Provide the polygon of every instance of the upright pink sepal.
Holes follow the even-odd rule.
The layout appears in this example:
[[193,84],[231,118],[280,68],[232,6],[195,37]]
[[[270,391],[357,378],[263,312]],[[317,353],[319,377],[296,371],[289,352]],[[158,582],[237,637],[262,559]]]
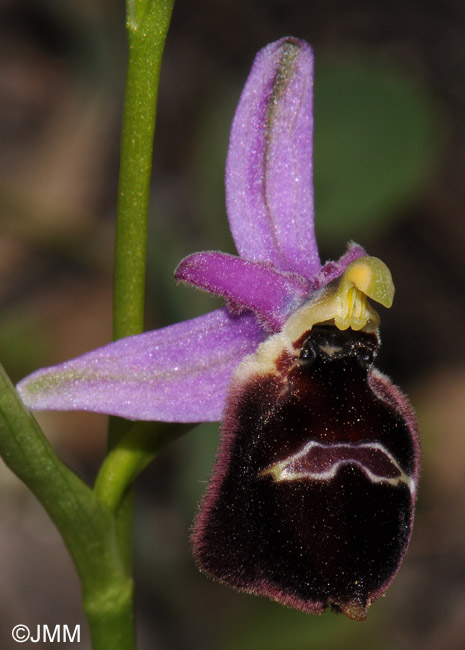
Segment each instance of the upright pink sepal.
[[309,45],[295,38],[284,38],[266,47],[258,53],[242,94],[232,126],[226,171],[226,201],[231,230],[240,255],[251,260],[270,262],[281,270],[296,272],[309,278],[321,268],[314,231],[313,172],[312,162],[313,116],[313,54]]

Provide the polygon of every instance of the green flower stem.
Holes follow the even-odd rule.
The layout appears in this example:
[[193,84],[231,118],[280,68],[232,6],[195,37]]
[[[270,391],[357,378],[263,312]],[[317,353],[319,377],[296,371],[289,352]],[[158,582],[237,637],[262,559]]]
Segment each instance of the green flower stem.
[[[120,165],[115,246],[113,321],[113,339],[141,333],[144,328],[147,221],[158,88],[164,46],[173,8],[174,0],[127,0],[128,61],[121,142]],[[123,483],[118,490],[121,500],[116,511],[120,551],[125,561],[127,572],[131,573],[132,524],[133,496],[127,489],[129,483]],[[111,418],[108,439],[109,450],[115,450],[130,425],[116,418]],[[97,480],[98,494],[107,492],[105,485],[107,474],[105,473]]]
[[82,584],[84,608],[88,619],[94,650],[107,650],[114,647],[120,650],[135,650],[132,605],[132,581],[127,575],[117,544],[117,528],[114,517],[95,495],[57,456],[32,415],[24,406],[2,367],[0,365],[0,454],[9,468],[26,484],[46,510],[62,536],[76,567]]
[[102,504],[114,514],[116,522],[117,538],[122,560],[128,576],[132,575],[132,527],[134,492],[131,486],[137,477],[158,455],[165,446],[178,438],[190,429],[192,425],[170,424],[155,422],[137,422],[131,426],[129,422],[123,420],[115,419],[114,424],[121,430],[122,426],[126,425],[126,433],[120,437],[119,442],[108,453],[101,467],[95,483],[94,490],[95,494]]
[[[174,0],[127,0],[128,59],[121,143],[115,247],[113,320],[113,339],[117,339],[142,332],[144,327],[147,223],[158,89],[163,51],[173,8]],[[111,417],[108,437],[109,459],[105,461],[96,483],[96,497],[110,503],[114,514],[118,549],[127,576],[132,575],[132,529],[134,493],[130,486],[138,471],[116,471],[114,467],[136,467],[147,464],[151,457],[151,443],[148,438],[135,436],[132,443],[128,444],[128,428],[132,425]]]
[[[8,466],[30,489],[46,510],[62,536],[77,569],[82,584],[84,608],[87,616],[94,650],[135,650],[131,565],[133,492],[129,488],[135,477],[168,440],[167,434],[159,432],[152,440],[144,424],[128,431],[129,423],[112,420],[109,442],[110,452],[102,467],[94,492],[60,461],[33,417],[23,405],[4,371],[0,366],[0,454]],[[146,233],[156,102],[162,55],[174,0],[127,0],[127,19],[129,54],[123,123],[115,253],[114,339],[142,332],[144,324]]]
[[173,425],[156,422],[136,422],[120,440],[117,446],[109,452],[101,467],[95,484],[94,491],[103,505],[112,512],[117,512],[127,486],[131,485],[140,472],[152,462],[166,445],[172,442],[189,430],[193,425]]
[[172,11],[174,0],[127,0],[127,29],[129,50],[121,144],[115,251],[113,326],[114,339],[140,333],[144,326],[147,221],[157,97],[163,51]]

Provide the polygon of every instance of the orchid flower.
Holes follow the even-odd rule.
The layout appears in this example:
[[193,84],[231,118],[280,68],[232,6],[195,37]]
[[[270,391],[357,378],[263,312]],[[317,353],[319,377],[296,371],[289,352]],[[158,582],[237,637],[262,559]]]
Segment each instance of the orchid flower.
[[176,280],[224,297],[226,306],[203,316],[154,331],[122,339],[57,366],[40,370],[21,381],[17,390],[30,409],[80,409],[107,413],[131,419],[190,422],[223,420],[221,446],[211,482],[196,521],[193,535],[194,553],[201,568],[209,575],[247,593],[260,594],[307,612],[321,613],[328,605],[354,619],[364,619],[369,604],[384,593],[398,569],[410,539],[418,474],[418,437],[414,414],[405,397],[372,364],[379,345],[379,317],[368,299],[390,308],[395,290],[387,266],[352,242],[340,260],[321,264],[314,232],[312,169],[313,109],[313,53],[307,44],[294,38],[283,38],[258,53],[233,120],[226,170],[226,198],[229,223],[239,256],[216,252],[194,253],[181,262],[175,272]]

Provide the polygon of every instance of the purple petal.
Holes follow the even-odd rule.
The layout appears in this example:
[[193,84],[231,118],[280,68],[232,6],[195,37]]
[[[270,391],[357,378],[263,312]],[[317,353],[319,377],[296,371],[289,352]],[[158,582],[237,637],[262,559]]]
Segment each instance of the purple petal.
[[37,410],[84,410],[106,413],[131,419],[182,422],[216,421],[221,419],[227,389],[233,371],[244,356],[253,352],[265,336],[252,314],[232,316],[223,308],[195,319],[183,322],[158,330],[122,339],[57,366],[37,371],[20,382],[17,389],[27,407]]
[[313,225],[314,215],[312,174],[313,104],[313,56],[311,48],[304,42],[293,38],[285,38],[269,45],[258,53],[243,92],[233,122],[226,171],[226,199],[231,230],[240,255],[253,260],[271,262],[282,271],[294,271],[309,278],[319,270],[320,264]]
[[268,264],[261,262],[254,262],[220,252],[205,252],[194,254],[184,259],[179,265],[175,272],[176,279],[222,296],[228,301],[229,306],[236,310],[251,309],[268,330],[274,332],[280,331],[290,312],[297,308],[308,294],[311,284],[304,278],[294,273],[285,273],[276,270]]
[[316,290],[342,275],[349,264],[360,257],[368,255],[367,254],[363,247],[351,241],[348,246],[348,250],[336,261],[328,261],[323,265],[321,269],[312,279],[312,290]]

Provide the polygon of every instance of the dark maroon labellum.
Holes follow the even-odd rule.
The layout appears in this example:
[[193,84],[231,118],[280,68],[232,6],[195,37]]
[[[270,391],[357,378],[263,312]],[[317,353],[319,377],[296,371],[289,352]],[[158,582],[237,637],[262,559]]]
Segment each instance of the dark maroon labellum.
[[240,374],[230,396],[222,432],[222,441],[215,470],[194,529],[194,551],[201,568],[214,578],[250,593],[265,595],[277,601],[310,613],[321,613],[328,605],[356,620],[364,620],[369,604],[384,592],[397,571],[407,547],[411,532],[417,473],[418,449],[409,408],[405,399],[386,378],[371,367],[379,345],[375,334],[319,325],[303,338],[294,358],[285,352],[276,361],[276,371],[241,379]]

